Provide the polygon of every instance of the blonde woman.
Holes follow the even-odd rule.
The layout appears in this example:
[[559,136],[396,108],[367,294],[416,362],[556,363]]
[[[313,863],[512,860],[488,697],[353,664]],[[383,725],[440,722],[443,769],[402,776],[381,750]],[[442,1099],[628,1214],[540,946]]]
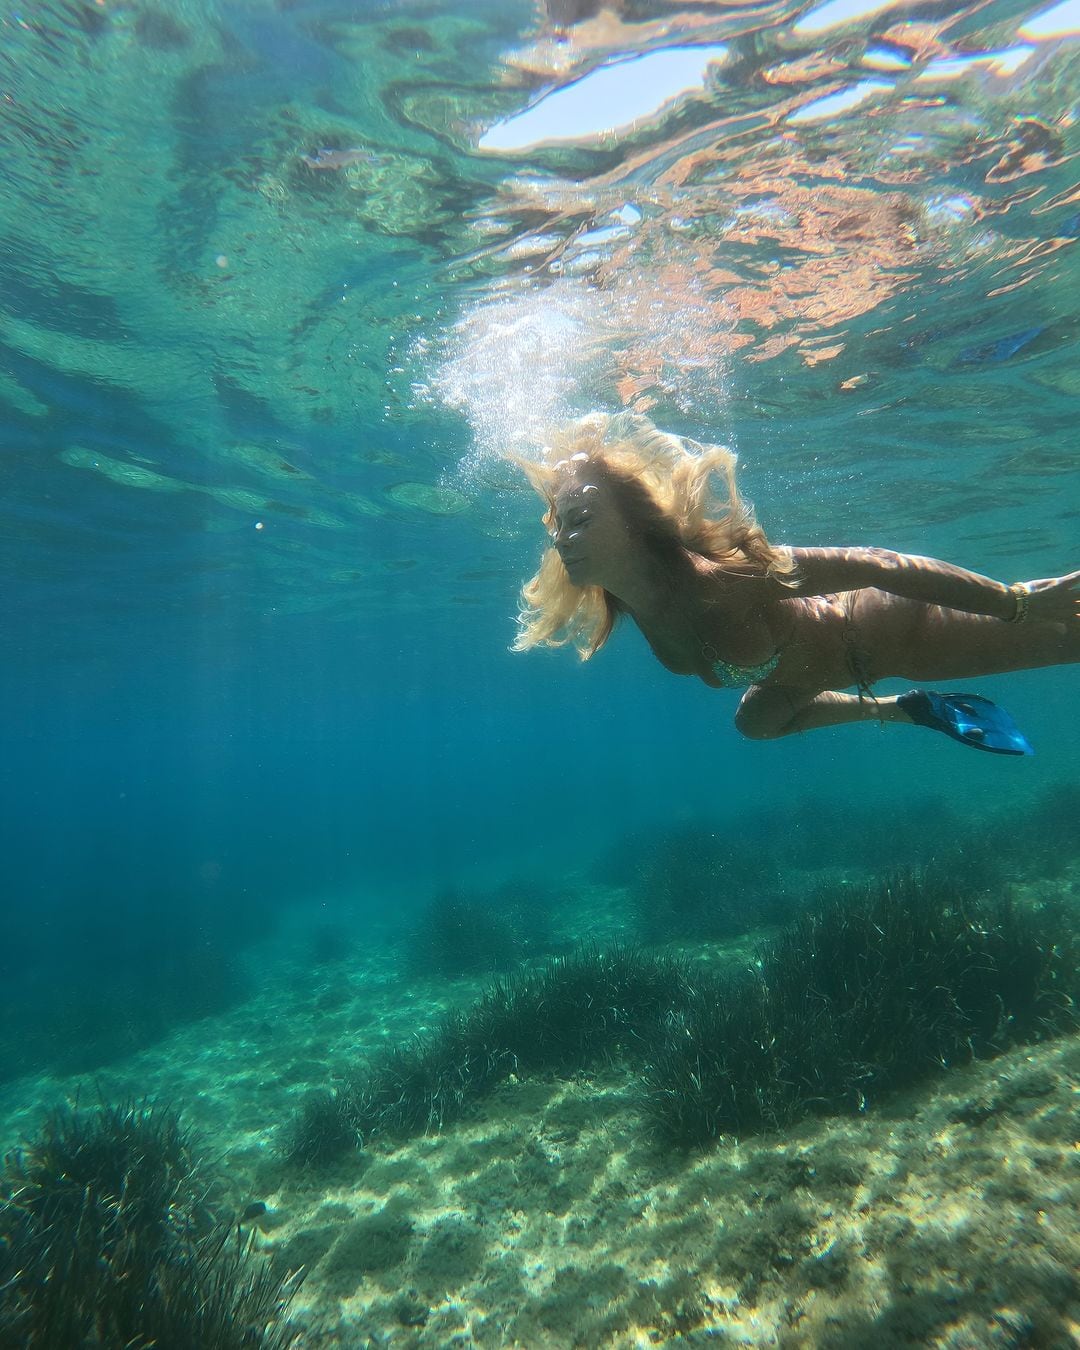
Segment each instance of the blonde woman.
[[[658,660],[674,674],[695,676],[712,688],[745,688],[734,720],[740,733],[762,739],[865,720],[926,725],[975,748],[1009,754],[1031,754],[1031,746],[1005,713],[981,696],[921,689],[879,698],[870,693],[875,682],[889,676],[920,682],[961,679],[1080,661],[1080,571],[1058,578],[1005,584],[938,560],[871,548],[790,548],[771,544],[736,486],[734,453],[663,433],[642,417],[593,415],[562,431],[541,463],[519,462],[548,507],[544,519],[552,541],[535,576],[524,586],[516,650],[572,643],[586,660],[604,645],[621,613],[637,624]],[[715,479],[724,486],[722,497],[712,493]]]

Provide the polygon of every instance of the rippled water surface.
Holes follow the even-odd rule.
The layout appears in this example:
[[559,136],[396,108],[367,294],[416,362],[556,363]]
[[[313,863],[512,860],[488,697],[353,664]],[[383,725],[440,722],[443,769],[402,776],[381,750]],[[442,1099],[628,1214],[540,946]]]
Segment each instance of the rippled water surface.
[[773,531],[791,539],[864,538],[948,554],[991,572],[1058,569],[1079,537],[1073,401],[1077,392],[1077,16],[1074,6],[883,4],[862,15],[843,5],[619,3],[331,3],[327,0],[152,3],[43,3],[5,9],[0,50],[4,456],[3,553],[21,615],[107,624],[145,610],[337,611],[492,603],[507,608],[530,553],[534,511],[499,461],[566,413],[597,406],[648,409],[661,424],[736,443]]

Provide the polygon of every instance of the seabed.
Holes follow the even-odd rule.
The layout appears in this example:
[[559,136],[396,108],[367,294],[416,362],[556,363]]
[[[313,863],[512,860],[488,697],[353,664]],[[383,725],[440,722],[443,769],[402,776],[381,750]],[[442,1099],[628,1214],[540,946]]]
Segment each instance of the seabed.
[[[43,1111],[64,1100],[159,1100],[178,1107],[210,1157],[220,1159],[238,1217],[256,1207],[257,1246],[278,1269],[306,1272],[290,1309],[299,1347],[559,1347],[693,1345],[816,1347],[987,1347],[1080,1345],[1080,1036],[1065,1037],[929,1076],[919,1089],[896,1094],[862,1114],[810,1120],[792,1129],[681,1155],[651,1138],[635,1106],[636,1078],[617,1068],[563,1078],[512,1078],[445,1131],[401,1142],[379,1141],[327,1167],[301,1170],[282,1158],[282,1134],[306,1095],[379,1046],[402,1042],[477,995],[486,980],[404,981],[398,952],[380,942],[316,972],[284,964],[290,943],[279,934],[277,952],[262,954],[259,992],[233,1012],[180,1029],[168,1041],[80,1080],[37,1076],[0,1089],[0,1135],[6,1147],[32,1136]],[[581,914],[616,913],[615,898],[596,889]],[[1076,869],[1063,891],[1080,894]]]

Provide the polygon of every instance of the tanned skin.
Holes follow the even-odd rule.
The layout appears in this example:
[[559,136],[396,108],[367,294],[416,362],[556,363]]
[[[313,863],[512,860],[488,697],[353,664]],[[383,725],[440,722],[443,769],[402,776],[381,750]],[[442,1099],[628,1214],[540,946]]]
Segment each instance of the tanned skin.
[[763,739],[864,720],[911,722],[895,695],[871,699],[843,691],[893,676],[919,683],[970,678],[1080,661],[1080,572],[1027,582],[1026,618],[1013,623],[1021,600],[1011,586],[932,558],[861,547],[792,549],[798,584],[785,585],[753,565],[722,566],[688,550],[662,560],[644,546],[602,485],[578,480],[556,496],[554,545],[575,585],[602,585],[634,620],[662,664],[675,674],[695,676],[711,687],[725,687],[712,670],[716,660],[752,668],[780,655],[772,674],[746,690],[736,714],[736,727],[746,736]]

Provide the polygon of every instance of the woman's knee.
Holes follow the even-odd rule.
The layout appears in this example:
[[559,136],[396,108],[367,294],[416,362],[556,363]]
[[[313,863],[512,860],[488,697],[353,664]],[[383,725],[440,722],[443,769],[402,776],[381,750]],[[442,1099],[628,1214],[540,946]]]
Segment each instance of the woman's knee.
[[[793,711],[787,698],[766,697],[764,691],[759,695],[745,695],[735,714],[734,723],[737,731],[746,738],[760,740],[776,738],[784,734],[784,728],[791,720]],[[780,691],[768,691],[775,694]]]

